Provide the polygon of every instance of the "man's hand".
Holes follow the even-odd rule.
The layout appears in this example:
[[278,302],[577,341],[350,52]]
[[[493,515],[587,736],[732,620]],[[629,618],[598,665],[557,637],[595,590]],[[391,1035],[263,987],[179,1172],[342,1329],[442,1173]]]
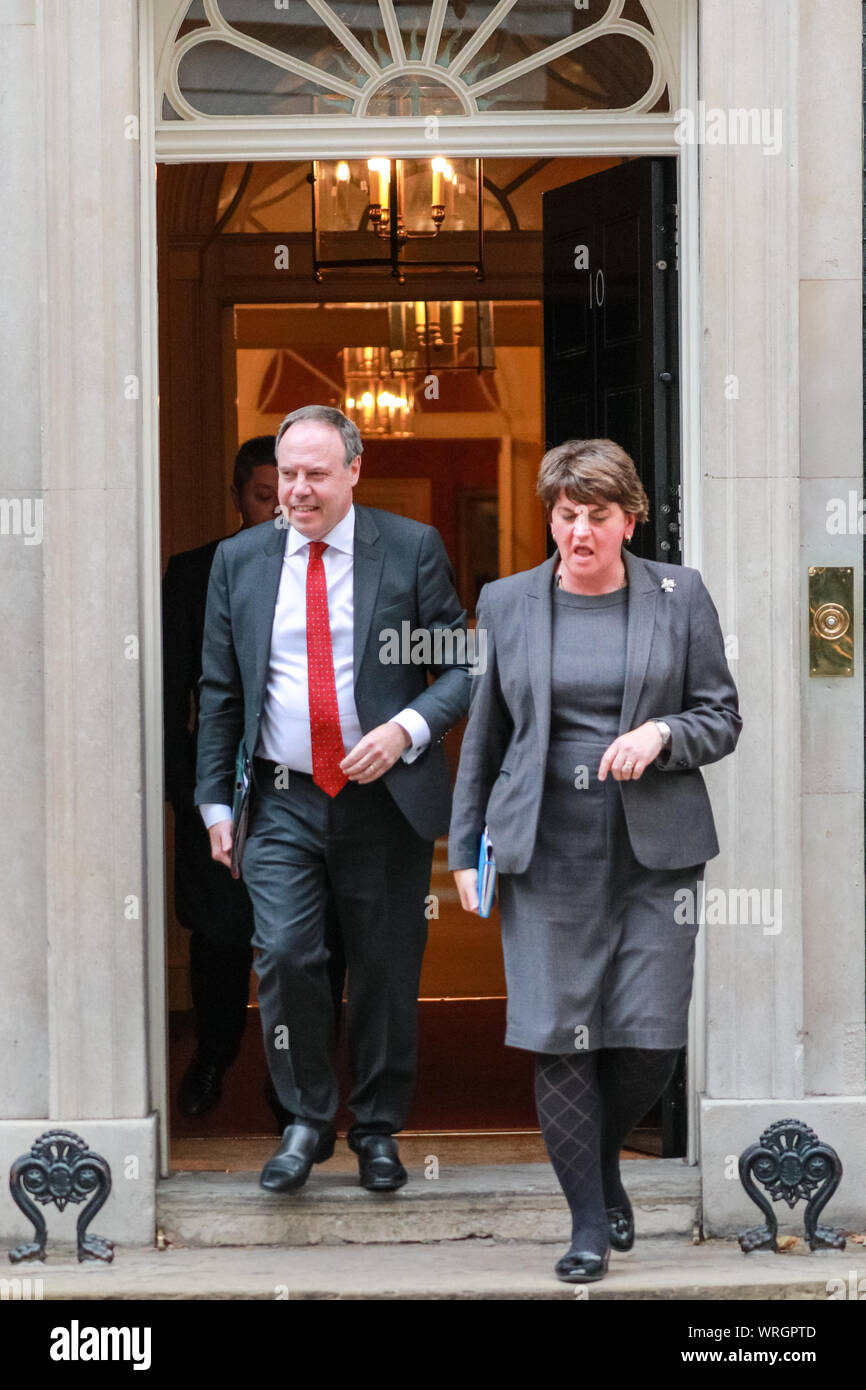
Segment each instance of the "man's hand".
[[459,895],[462,908],[467,911],[477,913],[479,908],[478,889],[478,868],[467,868],[453,871],[455,881]]
[[349,780],[363,784],[370,783],[378,779],[394,765],[405,749],[411,745],[410,736],[402,726],[392,720],[373,729],[360,740],[341,762],[340,767]]
[[[211,845],[211,854],[213,859],[231,869],[232,827],[232,822],[229,818],[218,822],[211,826],[208,831]],[[237,879],[239,874],[233,871],[232,876]]]
[[598,777],[600,781],[604,781],[609,769],[616,780],[638,780],[647,766],[659,756],[663,746],[662,735],[654,721],[650,720],[637,728],[617,737],[605,751],[600,763]]

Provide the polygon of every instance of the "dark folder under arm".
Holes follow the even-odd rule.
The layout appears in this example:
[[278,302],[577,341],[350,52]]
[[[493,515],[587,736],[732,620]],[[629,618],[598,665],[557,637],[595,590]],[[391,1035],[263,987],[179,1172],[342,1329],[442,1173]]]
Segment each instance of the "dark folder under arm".
[[235,781],[232,815],[232,828],[231,869],[233,873],[240,873],[248,826],[252,780],[251,761],[247,754],[244,740],[242,738],[238,751],[236,760]]

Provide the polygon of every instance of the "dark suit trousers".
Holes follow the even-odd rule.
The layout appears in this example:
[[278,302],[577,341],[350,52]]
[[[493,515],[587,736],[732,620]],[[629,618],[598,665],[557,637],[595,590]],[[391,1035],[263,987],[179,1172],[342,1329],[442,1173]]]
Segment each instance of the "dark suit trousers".
[[353,1085],[348,1101],[356,1119],[350,1134],[398,1132],[405,1122],[414,1091],[417,1051],[417,995],[427,930],[424,901],[429,890],[433,845],[416,834],[381,783],[347,784],[335,798],[328,797],[306,774],[289,773],[289,787],[277,790],[269,765],[256,759],[253,809],[243,861],[243,877],[253,902],[259,1003],[265,1047],[274,1087],[284,1108],[323,1131],[333,1124],[340,1098],[333,1062],[333,1004],[329,986],[325,918],[329,892],[338,918],[348,969],[347,1034]]

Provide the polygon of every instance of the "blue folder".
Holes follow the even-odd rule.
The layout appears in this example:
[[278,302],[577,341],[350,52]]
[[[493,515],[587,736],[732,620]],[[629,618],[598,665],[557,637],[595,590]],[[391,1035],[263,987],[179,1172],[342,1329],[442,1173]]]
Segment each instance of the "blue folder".
[[486,825],[480,839],[478,866],[478,881],[479,915],[485,918],[489,917],[492,905],[497,872],[494,853]]

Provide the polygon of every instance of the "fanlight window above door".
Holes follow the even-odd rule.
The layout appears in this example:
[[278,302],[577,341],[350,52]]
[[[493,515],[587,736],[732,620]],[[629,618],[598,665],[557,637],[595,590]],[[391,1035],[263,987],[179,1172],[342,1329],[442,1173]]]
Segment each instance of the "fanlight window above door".
[[196,121],[232,117],[320,118],[324,116],[415,117],[499,115],[526,112],[614,111],[635,113],[670,112],[673,80],[666,44],[653,26],[652,12],[663,0],[501,0],[493,4],[459,0],[407,3],[401,0],[196,0],[186,6],[162,65],[162,120]]

